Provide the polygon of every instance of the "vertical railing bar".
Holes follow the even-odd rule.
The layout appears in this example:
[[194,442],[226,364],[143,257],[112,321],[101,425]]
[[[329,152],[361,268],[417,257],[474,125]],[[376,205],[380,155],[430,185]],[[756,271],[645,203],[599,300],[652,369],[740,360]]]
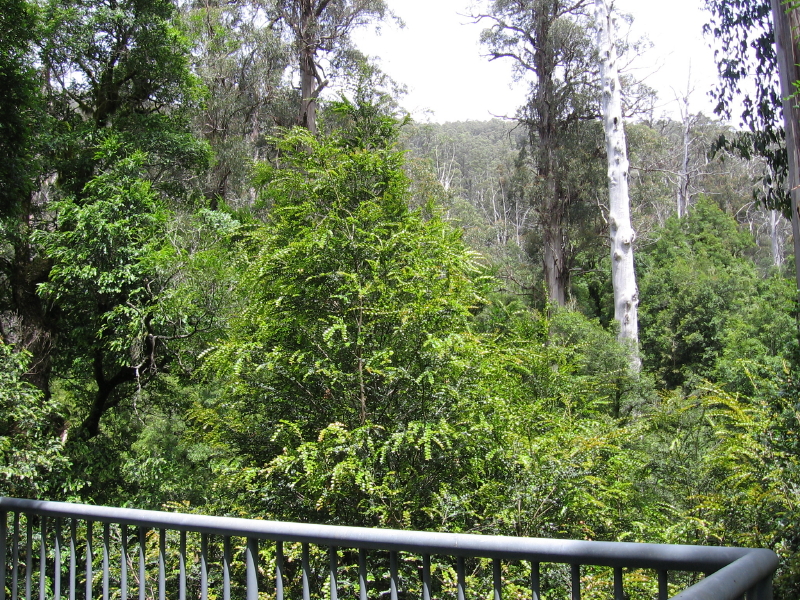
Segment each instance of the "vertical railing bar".
[[14,523],[12,537],[12,583],[11,592],[12,600],[18,600],[18,582],[19,560],[19,541],[20,519],[20,514],[17,510],[14,514]]
[[47,549],[46,545],[47,525],[47,516],[41,515],[40,532],[41,537],[40,542],[40,552],[39,585],[39,600],[45,600],[46,596],[46,563]]
[[302,594],[303,600],[310,600],[310,576],[309,553],[308,543],[302,543]]
[[258,600],[258,583],[257,579],[258,565],[258,540],[255,538],[247,538],[246,555],[246,600]]
[[158,596],[159,600],[166,600],[165,585],[166,587],[165,562],[165,546],[166,530],[162,528],[159,532],[158,563]]
[[61,596],[61,582],[62,570],[61,555],[62,547],[61,538],[62,532],[61,528],[62,522],[60,516],[54,519],[54,561],[53,584],[53,596],[54,600],[60,600]]
[[360,547],[359,552],[359,600],[368,600],[367,575],[367,556],[366,549]]
[[465,560],[463,556],[457,556],[457,600],[465,600]]
[[92,571],[93,561],[93,550],[92,545],[93,521],[86,520],[86,543],[85,566],[86,575],[85,590],[85,599],[88,600],[92,598],[93,570]]
[[580,586],[580,564],[571,564],[571,600],[580,600],[581,593]]
[[128,529],[126,524],[120,524],[120,554],[121,558],[120,563],[120,600],[128,600],[128,536],[127,538]]
[[186,531],[181,531],[180,534],[179,561],[179,600],[186,600],[186,535],[187,537]]
[[430,555],[425,553],[422,557],[423,561],[422,575],[423,591],[422,596],[423,600],[431,600],[431,583],[430,560]]
[[500,559],[494,557],[493,562],[493,600],[502,600],[502,589],[501,568],[501,564]]
[[531,584],[532,600],[540,600],[540,562],[531,561]]
[[223,543],[223,600],[230,600],[230,571],[231,553],[230,536],[225,536]]
[[284,566],[283,545],[283,541],[276,541],[276,569],[275,573],[276,581],[276,600],[284,600],[284,593],[283,570]]
[[32,574],[33,569],[32,558],[32,550],[33,524],[32,515],[28,514],[26,517],[26,545],[25,550],[26,554],[25,563],[25,600],[31,600]]
[[770,574],[757,584],[757,594],[758,600],[773,600],[773,578],[772,574]]
[[146,543],[145,528],[141,526],[138,527],[139,557],[139,577],[138,594],[139,600],[146,600]]
[[77,527],[77,520],[73,517],[70,521],[70,553],[69,576],[69,600],[75,600],[76,592],[77,553],[76,549]]
[[614,596],[615,600],[624,600],[623,583],[623,572],[622,567],[614,567]]
[[668,570],[658,570],[658,600],[668,600]]
[[0,594],[0,600],[5,600],[6,596],[5,588],[6,574],[6,557],[7,519],[8,515],[6,511],[0,511]]
[[109,548],[110,524],[106,522],[103,526],[103,546],[102,567],[103,571],[102,578],[102,584],[103,588],[102,595],[103,600],[108,600],[109,596]]
[[337,549],[334,545],[329,548],[329,571],[330,593],[330,600],[338,600],[337,572]]
[[207,600],[208,596],[208,535],[202,532],[201,537],[201,600]]
[[390,551],[390,600],[398,600],[398,556],[396,551]]

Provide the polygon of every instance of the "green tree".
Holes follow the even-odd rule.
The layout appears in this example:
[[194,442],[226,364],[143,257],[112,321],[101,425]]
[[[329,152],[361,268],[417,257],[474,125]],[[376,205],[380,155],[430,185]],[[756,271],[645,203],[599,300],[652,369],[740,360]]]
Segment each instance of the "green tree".
[[489,12],[475,18],[489,20],[493,25],[482,34],[482,42],[488,46],[490,59],[510,58],[520,77],[532,77],[529,101],[520,111],[519,120],[525,124],[529,134],[531,167],[535,174],[536,189],[531,192],[532,202],[537,210],[541,239],[544,276],[549,299],[561,306],[565,304],[569,285],[570,261],[566,224],[570,210],[570,189],[564,180],[567,176],[559,159],[567,147],[565,137],[582,121],[597,117],[594,52],[589,32],[589,0],[545,2],[538,0],[519,2],[498,0],[491,3]]
[[779,278],[760,279],[750,256],[755,250],[752,235],[739,229],[736,222],[708,198],[701,198],[688,216],[682,219],[670,218],[656,243],[642,253],[642,345],[645,365],[670,389],[685,385],[690,389],[698,384],[698,379],[709,379],[727,383],[732,391],[739,384],[747,386],[739,377],[734,377],[736,360],[783,356],[788,349],[786,300],[786,289]]
[[38,96],[31,54],[32,44],[39,24],[34,6],[25,0],[3,0],[0,10],[0,30],[4,31],[0,45],[0,86],[4,91],[0,103],[0,216],[6,217],[10,214],[17,214],[29,196],[32,184],[33,169],[29,165],[33,158],[32,138],[34,133],[34,117]]
[[23,378],[31,356],[25,352],[16,352],[10,344],[0,343],[0,435],[0,495],[14,497],[61,498],[80,488],[82,482],[73,480],[69,474],[69,463],[57,425],[62,421],[59,409],[53,401],[43,399],[41,392]]
[[298,124],[309,129],[313,134],[317,132],[316,117],[319,94],[330,84],[325,72],[334,73],[351,69],[364,57],[353,47],[351,36],[354,29],[390,17],[391,13],[384,0],[276,0],[272,8],[276,22],[287,29],[293,40],[293,48],[300,79],[300,107],[298,117]]

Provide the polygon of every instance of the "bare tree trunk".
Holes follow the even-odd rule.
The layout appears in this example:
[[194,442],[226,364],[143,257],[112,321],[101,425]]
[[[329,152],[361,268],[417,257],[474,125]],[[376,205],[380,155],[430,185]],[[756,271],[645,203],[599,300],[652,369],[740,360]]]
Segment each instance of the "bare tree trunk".
[[796,286],[800,295],[800,214],[798,214],[798,203],[800,199],[800,129],[800,110],[796,101],[789,99],[793,92],[792,83],[800,80],[800,69],[797,65],[800,61],[800,50],[792,35],[792,31],[800,25],[800,9],[791,9],[788,14],[780,0],[771,0],[782,97],[789,171],[788,180],[791,202],[792,227],[794,243]]
[[328,84],[327,80],[323,82],[319,75],[316,62],[316,55],[319,43],[317,30],[319,26],[317,21],[327,2],[320,6],[313,0],[300,0],[300,19],[295,42],[298,48],[301,91],[301,105],[299,117],[300,125],[307,128],[315,136],[317,132],[316,119],[317,106],[319,94]]
[[616,320],[620,323],[619,339],[630,344],[630,365],[636,372],[640,369],[641,364],[638,352],[638,293],[634,268],[633,251],[634,231],[631,224],[628,185],[629,168],[622,114],[620,82],[616,64],[616,49],[613,38],[613,23],[605,0],[595,0],[596,18],[598,28],[597,39],[600,58],[600,70],[602,86],[602,109],[608,161],[609,205],[609,226],[611,246],[612,278]]
[[678,217],[680,218],[686,215],[688,211],[689,197],[689,161],[691,122],[691,116],[689,112],[689,106],[690,84],[687,84],[687,91],[683,101],[682,117],[683,119],[683,156],[680,173],[680,182],[678,191],[677,208]]
[[781,239],[780,224],[780,213],[776,210],[773,209],[769,211],[770,228],[771,251],[773,259],[773,265],[776,267],[781,267],[784,263],[782,250],[783,244],[783,240]]

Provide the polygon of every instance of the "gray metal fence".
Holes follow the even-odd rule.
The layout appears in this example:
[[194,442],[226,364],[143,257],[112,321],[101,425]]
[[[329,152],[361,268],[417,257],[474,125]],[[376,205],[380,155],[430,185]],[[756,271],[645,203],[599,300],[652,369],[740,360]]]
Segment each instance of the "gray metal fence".
[[[584,541],[408,531],[280,522],[28,500],[0,497],[0,571],[4,578],[0,600],[31,600],[37,586],[39,599],[67,597],[71,600],[99,597],[127,600],[133,587],[137,588],[139,600],[149,598],[186,600],[187,594],[209,600],[209,553],[213,551],[209,536],[222,539],[220,590],[212,590],[212,597],[232,600],[232,538],[242,538],[244,555],[243,594],[246,600],[257,600],[264,577],[259,575],[259,545],[269,541],[272,546],[270,588],[261,590],[278,600],[290,595],[285,583],[284,543],[301,544],[300,585],[294,597],[310,600],[312,593],[309,547],[328,548],[327,572],[329,600],[339,600],[341,569],[337,548],[357,550],[357,565],[350,566],[355,584],[348,589],[361,600],[368,600],[368,565],[371,551],[386,551],[389,556],[389,600],[405,596],[398,575],[399,553],[421,557],[421,600],[432,599],[431,556],[451,557],[456,565],[455,589],[448,594],[462,600],[472,595],[466,585],[465,560],[483,559],[491,561],[491,600],[503,600],[502,562],[530,561],[529,599],[540,600],[540,566],[543,562],[569,565],[572,600],[581,600],[581,567],[612,567],[614,600],[624,599],[625,569],[652,569],[658,573],[658,599],[668,598],[668,572],[704,572],[706,576],[674,597],[683,600],[772,600],[772,577],[778,563],[776,555],[768,549]],[[157,532],[157,576],[147,583],[146,533]],[[167,532],[177,540],[176,559],[167,561]],[[187,535],[193,531],[200,540],[198,551],[187,554]],[[197,579],[191,587],[186,583],[190,561]],[[173,571],[177,589],[167,590],[168,570]],[[103,529],[98,548],[94,539],[94,529]],[[78,589],[79,580],[84,579],[83,589]]]

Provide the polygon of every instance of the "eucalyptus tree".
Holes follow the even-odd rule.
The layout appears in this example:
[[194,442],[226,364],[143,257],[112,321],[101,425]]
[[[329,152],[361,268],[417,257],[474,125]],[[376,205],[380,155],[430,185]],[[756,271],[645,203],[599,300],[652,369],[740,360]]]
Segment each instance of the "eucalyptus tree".
[[[718,145],[729,147],[746,157],[755,155],[764,157],[770,167],[765,174],[761,200],[767,208],[778,208],[792,220],[795,256],[796,283],[800,290],[800,221],[797,210],[798,163],[797,108],[788,100],[800,75],[797,70],[798,48],[793,32],[797,28],[800,11],[795,0],[748,0],[732,3],[721,0],[705,0],[712,17],[706,28],[720,43],[718,70],[721,79],[713,93],[718,102],[716,112],[729,119],[733,115],[734,99],[740,99],[743,109],[739,118],[746,131],[729,139],[721,138]],[[754,81],[756,85],[741,85],[746,81]]]
[[385,0],[275,0],[272,8],[276,25],[282,26],[291,40],[299,74],[300,92],[300,103],[298,123],[313,133],[317,132],[317,109],[319,96],[330,83],[330,77],[335,76],[336,71],[349,68],[362,57],[353,46],[351,36],[355,29],[392,16]]
[[289,46],[263,9],[256,3],[245,0],[233,2],[193,2],[186,5],[183,11],[192,46],[193,68],[206,89],[204,106],[193,114],[194,130],[209,143],[214,154],[214,160],[203,181],[203,191],[212,209],[218,208],[220,201],[234,207],[253,202],[255,194],[251,184],[252,162],[258,160],[265,147],[264,137],[272,133],[275,126],[289,126],[294,120],[295,93],[285,79],[291,53]]
[[477,19],[490,21],[491,27],[482,33],[482,42],[488,47],[490,60],[505,58],[512,60],[519,78],[531,78],[531,89],[527,104],[519,110],[518,119],[527,127],[536,177],[539,184],[533,195],[542,236],[545,281],[550,300],[561,305],[565,304],[570,275],[569,241],[566,227],[571,199],[565,180],[566,174],[559,167],[559,154],[565,150],[565,141],[571,131],[583,122],[597,118],[597,72],[590,35],[590,0],[495,0],[489,3],[487,12],[475,15]]
[[614,35],[615,24],[606,0],[595,0],[598,46],[602,87],[601,100],[608,166],[609,208],[609,232],[611,244],[611,263],[615,316],[620,325],[619,338],[630,344],[631,367],[638,372],[641,362],[638,356],[638,293],[634,268],[633,243],[636,235],[631,224],[630,201],[628,190],[629,164],[627,156],[627,148],[622,111],[621,87],[617,63],[618,55]]

